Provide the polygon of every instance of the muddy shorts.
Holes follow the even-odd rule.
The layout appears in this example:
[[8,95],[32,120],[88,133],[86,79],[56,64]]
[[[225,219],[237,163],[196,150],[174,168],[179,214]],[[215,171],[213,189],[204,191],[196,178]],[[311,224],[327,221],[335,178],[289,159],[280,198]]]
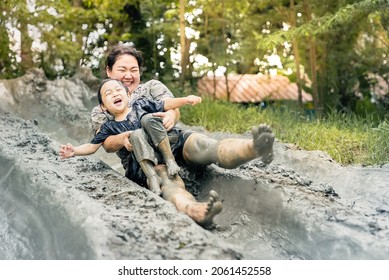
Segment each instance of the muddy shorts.
[[[134,153],[128,151],[124,147],[116,153],[121,158],[122,164],[125,170],[125,176],[138,184],[143,186],[147,186],[146,181],[147,179],[135,157]],[[194,131],[188,130],[184,130],[175,127],[175,128],[168,132],[169,141],[171,146],[172,152],[179,166],[184,165],[183,154],[182,154],[184,143],[193,132]],[[158,157],[158,162],[163,162],[162,156]]]

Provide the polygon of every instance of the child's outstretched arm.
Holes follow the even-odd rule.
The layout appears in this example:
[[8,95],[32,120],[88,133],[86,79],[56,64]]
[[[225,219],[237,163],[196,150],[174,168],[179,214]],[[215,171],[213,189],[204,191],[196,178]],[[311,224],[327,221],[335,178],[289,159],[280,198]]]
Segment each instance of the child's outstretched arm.
[[61,145],[60,148],[59,154],[61,159],[64,159],[69,158],[75,156],[81,156],[94,154],[99,148],[102,144],[92,144],[90,143],[84,144],[80,146],[75,147],[71,144],[69,143],[65,145]]
[[202,99],[201,97],[193,95],[190,95],[185,97],[173,98],[165,99],[164,102],[164,110],[167,111],[167,110],[179,108],[183,106],[188,104],[191,105],[195,105],[199,103],[201,103]]

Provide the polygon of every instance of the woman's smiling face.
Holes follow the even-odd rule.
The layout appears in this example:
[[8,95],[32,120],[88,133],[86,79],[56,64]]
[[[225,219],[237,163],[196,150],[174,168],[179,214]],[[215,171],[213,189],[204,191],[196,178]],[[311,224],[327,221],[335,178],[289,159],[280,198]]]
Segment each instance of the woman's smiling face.
[[108,77],[113,79],[120,80],[129,90],[130,95],[140,84],[140,71],[139,67],[138,62],[134,56],[127,54],[119,55],[116,60],[111,69],[107,68],[106,71]]

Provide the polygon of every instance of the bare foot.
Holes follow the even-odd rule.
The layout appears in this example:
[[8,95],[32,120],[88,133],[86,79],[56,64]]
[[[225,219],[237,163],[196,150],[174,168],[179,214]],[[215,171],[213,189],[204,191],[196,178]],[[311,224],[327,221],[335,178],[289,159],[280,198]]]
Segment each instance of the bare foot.
[[273,159],[274,156],[273,151],[273,146],[275,138],[275,137],[269,125],[263,124],[261,124],[257,127],[253,127],[251,131],[253,136],[254,141],[254,145],[256,152],[261,159],[266,165],[271,163]]
[[157,175],[153,175],[149,178],[147,178],[147,183],[149,187],[150,191],[151,191],[156,194],[160,196],[162,195],[162,191],[160,186],[161,184],[161,180],[159,176]]
[[180,168],[175,161],[176,160],[167,159],[165,163],[166,163],[168,175],[170,179],[171,178],[174,177],[180,170]]
[[205,228],[213,224],[213,218],[222,211],[223,207],[222,203],[219,199],[218,195],[213,189],[209,193],[209,197],[208,201],[204,202],[199,202],[194,198],[192,194],[185,189],[185,185],[181,178],[177,175],[172,179],[168,178],[168,174],[164,165],[159,165],[154,168],[162,180],[161,186],[163,190],[163,198],[173,203],[177,209],[179,211],[186,214],[190,217],[197,223]]
[[[192,212],[193,215],[188,214],[201,226],[205,228],[206,228],[213,224],[213,218],[222,211],[223,207],[222,203],[219,199],[219,197],[216,191],[212,190],[211,190],[209,194],[209,198],[207,202],[200,203],[199,202],[197,206],[192,206],[198,209],[192,209],[193,213]],[[196,215],[194,212],[197,212]]]

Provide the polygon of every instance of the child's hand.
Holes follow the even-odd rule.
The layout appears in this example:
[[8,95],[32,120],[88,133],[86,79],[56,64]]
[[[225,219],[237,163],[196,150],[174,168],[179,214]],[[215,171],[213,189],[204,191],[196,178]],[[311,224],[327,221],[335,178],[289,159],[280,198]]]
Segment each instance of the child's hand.
[[189,95],[188,97],[187,95],[188,104],[193,105],[195,105],[202,102],[202,98],[198,96],[193,95]]
[[69,158],[74,156],[75,152],[74,151],[74,146],[71,144],[69,143],[65,145],[61,145],[60,148],[59,155],[61,159]]

